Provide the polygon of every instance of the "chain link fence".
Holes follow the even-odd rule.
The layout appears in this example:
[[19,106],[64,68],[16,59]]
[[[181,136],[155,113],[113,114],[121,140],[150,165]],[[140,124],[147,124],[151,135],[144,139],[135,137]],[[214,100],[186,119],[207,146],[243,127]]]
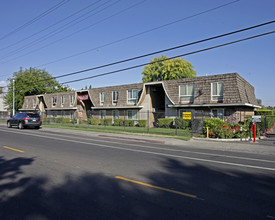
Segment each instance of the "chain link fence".
[[[87,117],[84,118],[83,112],[67,111],[69,112],[58,112],[49,114],[43,113],[41,114],[43,118],[43,124],[71,126],[84,127],[96,130],[121,131],[135,133],[154,134],[174,136],[190,136],[194,134],[203,134],[203,120],[206,118],[211,117],[210,114],[200,111],[196,111],[192,112],[192,119],[182,119],[182,117],[176,117],[176,115],[164,116],[167,115],[164,111],[139,111],[135,109],[127,110],[90,110],[86,112]],[[181,112],[177,111],[177,116],[182,115]]]

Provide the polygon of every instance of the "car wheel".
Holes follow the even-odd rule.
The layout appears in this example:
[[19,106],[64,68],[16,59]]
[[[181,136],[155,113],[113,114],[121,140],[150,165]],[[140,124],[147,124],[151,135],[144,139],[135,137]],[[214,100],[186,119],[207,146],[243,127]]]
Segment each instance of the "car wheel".
[[11,128],[11,125],[9,121],[7,124],[8,129],[9,128]]
[[40,126],[35,126],[35,129],[40,129]]
[[23,125],[22,122],[19,122],[18,127],[19,129],[23,129]]

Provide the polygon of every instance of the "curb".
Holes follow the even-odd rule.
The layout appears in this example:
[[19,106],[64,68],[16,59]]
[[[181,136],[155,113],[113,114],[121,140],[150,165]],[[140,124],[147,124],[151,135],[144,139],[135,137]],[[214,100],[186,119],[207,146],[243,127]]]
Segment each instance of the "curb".
[[[253,139],[248,138],[240,139],[242,138],[231,139],[227,139],[211,138],[204,138],[192,137],[193,140],[209,141],[225,142],[253,142]],[[260,140],[266,138],[263,136],[259,137],[261,138],[256,138],[256,140]]]
[[101,135],[97,135],[100,137],[114,138],[119,139],[131,140],[138,141],[146,142],[155,143],[159,143],[163,144],[166,142],[164,141],[153,140],[145,139],[135,138],[125,137],[117,136]]

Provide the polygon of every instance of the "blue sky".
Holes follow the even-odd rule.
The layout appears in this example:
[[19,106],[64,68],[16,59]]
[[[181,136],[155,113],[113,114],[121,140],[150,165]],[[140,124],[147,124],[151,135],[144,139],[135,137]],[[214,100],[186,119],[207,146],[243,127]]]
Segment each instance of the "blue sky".
[[[10,0],[0,2],[0,85],[5,85],[5,81],[21,67],[25,68],[34,67],[45,69],[52,75],[56,76],[102,65],[140,55],[195,41],[274,20],[275,0],[242,0],[238,1],[230,0],[169,0],[62,0],[26,0]],[[275,33],[271,35],[184,57],[188,61],[193,64],[198,76],[237,72],[255,87],[256,97],[262,100],[265,106],[275,106],[275,73]],[[182,54],[266,32],[275,30],[275,23],[262,27],[234,35],[160,54],[118,65],[98,70],[58,79],[59,83],[95,75],[148,62],[156,56],[166,55],[170,57]],[[98,87],[141,82],[143,67],[132,70],[118,73],[111,75],[68,84],[71,88],[80,89],[86,86]],[[50,13],[29,25],[22,26],[59,3],[64,4]],[[226,6],[214,9],[227,3],[231,3]]]

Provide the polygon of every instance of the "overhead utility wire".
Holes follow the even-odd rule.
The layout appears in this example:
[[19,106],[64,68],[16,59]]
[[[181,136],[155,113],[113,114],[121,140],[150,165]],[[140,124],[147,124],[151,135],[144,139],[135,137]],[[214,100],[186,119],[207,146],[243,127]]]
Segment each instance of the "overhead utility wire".
[[81,81],[94,78],[108,75],[124,71],[133,69],[147,65],[155,63],[162,62],[166,60],[169,60],[174,59],[180,57],[187,56],[198,53],[214,49],[225,46],[237,43],[248,40],[256,38],[275,33],[275,29],[274,31],[267,32],[257,35],[230,42],[210,47],[195,51],[183,54],[182,54],[158,61],[140,64],[138,65],[126,68],[108,72],[99,74],[89,77],[82,78],[65,82],[61,83],[62,84],[69,84],[69,83]]
[[149,29],[133,35],[117,40],[114,41],[97,47],[81,52],[56,60],[37,66],[37,67],[44,66],[55,63],[71,58],[87,53],[115,44],[123,41],[128,40],[135,37],[148,33],[162,28],[175,24],[179,22],[193,18],[213,11],[227,6],[235,3],[240,1],[241,0],[237,0],[224,4],[220,5],[216,7],[209,9],[200,12],[183,18],[167,23],[154,28]]
[[55,79],[69,76],[79,74],[85,72],[91,71],[107,67],[123,63],[142,58],[160,53],[161,53],[177,49],[193,45],[212,40],[223,37],[242,32],[260,27],[274,23],[275,23],[275,20],[271,21],[252,26],[234,31],[219,35],[208,38],[193,42],[177,46],[161,50],[142,55],[126,59],[103,65],[86,69],[70,73],[66,74],[63,74],[59,76],[53,77],[46,79],[40,80],[37,82],[52,80],[50,79]]
[[[87,12],[74,20],[69,22],[62,27],[63,28],[58,28],[43,36],[25,45],[20,47],[21,48],[16,49],[1,57],[0,59],[4,59],[8,56],[10,55],[11,56],[15,54],[13,53],[17,53],[34,46],[60,33],[77,24],[89,18],[90,17],[95,15],[118,3],[120,0],[117,1],[109,5],[87,17],[79,21],[75,22],[75,21],[88,14],[96,10],[110,2],[112,0],[109,0],[107,1],[93,9]],[[74,22],[76,23],[73,23]],[[71,24],[72,23],[74,24]]]
[[[151,62],[149,62],[133,66],[117,70],[99,74],[92,76],[78,79],[67,81],[60,84],[67,84],[71,83],[85,80],[99,77],[109,75],[116,73],[134,69],[145,66],[150,64],[162,62],[166,60],[169,60],[174,59],[179,57],[188,56],[194,54],[199,53],[210,50],[225,46],[226,46],[237,43],[252,39],[264,36],[275,33],[275,29],[274,31],[267,32],[249,37],[240,39],[235,41],[233,41],[226,43],[210,47],[195,51],[183,54],[178,55],[165,59],[157,61]],[[19,91],[21,92],[30,91],[37,88],[38,87],[34,87],[32,88],[27,90]],[[49,78],[48,80],[52,79],[53,78]]]
[[[58,42],[74,35],[79,33],[79,32],[83,31],[87,29],[87,27],[86,27],[85,27],[62,38],[45,45],[37,49],[31,51],[22,55],[16,57],[6,61],[1,62],[1,64],[6,63],[7,63],[14,60],[22,57],[33,53],[51,45],[54,43]],[[144,2],[148,0],[143,0],[126,8],[116,13],[90,25],[88,27],[91,27],[101,23],[124,12],[129,10],[134,7],[135,7]],[[117,3],[118,3],[118,1],[114,3],[110,5],[109,5],[97,12],[92,15],[90,16],[92,16],[101,12],[112,6]],[[55,34],[55,35],[59,33],[60,31],[56,33]],[[68,29],[67,27],[66,29]],[[39,67],[38,65],[37,67]]]
[[55,63],[71,58],[87,53],[93,51],[121,42],[138,36],[166,27],[177,23],[182,21],[190,19],[213,11],[227,6],[240,1],[241,0],[237,0],[224,4],[215,7],[186,17],[170,22],[151,29],[143,31],[139,33],[111,42],[94,48],[68,56],[63,58],[58,59],[54,61],[49,62],[38,66],[36,67],[44,66]]
[[1,37],[0,36],[0,40],[2,40],[10,36],[11,35],[12,35],[21,30],[34,23],[40,19],[44,17],[57,9],[70,1],[71,0],[64,0],[60,2],[44,12],[31,20],[20,26],[12,31]]
[[[77,56],[96,50],[104,47],[109,46],[113,44],[117,43],[145,34],[168,26],[185,20],[204,14],[221,8],[240,1],[241,0],[237,0],[224,4],[215,7],[186,17],[170,22],[154,28],[135,34],[109,43],[85,51],[69,56],[44,64],[42,64],[36,67],[44,66],[64,60]],[[11,59],[10,60],[1,62],[1,64],[7,63],[14,60],[33,53],[34,52],[39,51],[39,50],[52,44],[53,43],[49,44],[40,48],[27,53],[16,57]],[[73,33],[78,33],[78,31]],[[89,25],[88,27],[85,28],[89,28]]]
[[58,21],[51,25],[50,25],[43,29],[33,34],[29,35],[29,36],[18,41],[12,44],[6,46],[2,48],[0,48],[0,52],[1,51],[5,49],[9,48],[20,43],[21,43],[26,40],[31,38],[32,37],[37,35],[52,27],[57,25],[58,24],[63,22],[64,21],[89,8],[98,2],[102,0],[97,0],[99,1],[93,2],[93,3],[88,5],[81,9],[62,19]]
[[85,72],[99,69],[115,65],[138,59],[165,52],[193,45],[208,41],[223,37],[238,33],[246,31],[260,27],[274,23],[275,23],[275,20],[274,20],[272,21],[271,21],[263,23],[245,28],[234,31],[219,35],[208,38],[193,42],[177,46],[161,50],[153,52],[138,56],[126,59],[103,65],[86,69],[75,72],[70,73],[61,75],[60,76],[52,77],[52,79],[55,79],[73,75]]

